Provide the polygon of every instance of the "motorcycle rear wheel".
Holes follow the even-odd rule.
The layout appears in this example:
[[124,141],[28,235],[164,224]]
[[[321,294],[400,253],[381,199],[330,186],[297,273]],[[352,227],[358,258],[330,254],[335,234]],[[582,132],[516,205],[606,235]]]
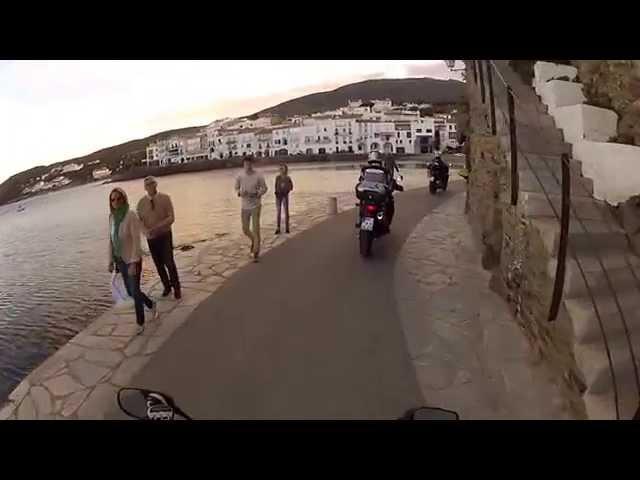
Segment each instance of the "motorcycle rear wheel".
[[359,239],[360,253],[362,257],[367,257],[371,256],[373,237],[373,232],[370,231],[360,230],[359,235]]

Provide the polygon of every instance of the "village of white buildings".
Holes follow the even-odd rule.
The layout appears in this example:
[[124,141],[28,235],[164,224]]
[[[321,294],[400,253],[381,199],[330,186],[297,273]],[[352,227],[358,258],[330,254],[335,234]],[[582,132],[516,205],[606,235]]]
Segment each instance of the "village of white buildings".
[[164,166],[201,160],[220,160],[242,156],[264,157],[294,155],[319,155],[345,152],[365,154],[374,151],[407,155],[431,152],[437,131],[443,148],[458,146],[456,126],[450,114],[421,115],[421,111],[432,106],[427,104],[403,104],[395,107],[390,99],[365,102],[360,100],[350,101],[346,107],[307,116],[294,116],[284,120],[272,115],[265,115],[254,119],[246,118],[217,119],[197,133],[186,136],[176,136],[157,141],[149,145],[143,163],[147,166]]
[[[227,118],[214,121],[195,134],[169,137],[152,143],[147,147],[143,165],[161,167],[201,160],[222,160],[234,157],[248,156],[265,157],[295,155],[317,155],[341,153],[355,153],[366,154],[373,151],[408,155],[432,152],[435,138],[439,134],[442,149],[458,147],[456,126],[451,114],[421,115],[432,105],[409,103],[393,106],[391,99],[367,101],[349,101],[346,107],[307,116],[296,116],[285,119],[271,115],[260,116],[254,119],[246,118]],[[28,194],[58,189],[72,182],[64,175],[84,169],[83,163],[73,163],[56,167],[24,188],[22,194]],[[92,177],[96,180],[108,178],[113,172],[95,161],[86,165],[87,169],[93,166]]]

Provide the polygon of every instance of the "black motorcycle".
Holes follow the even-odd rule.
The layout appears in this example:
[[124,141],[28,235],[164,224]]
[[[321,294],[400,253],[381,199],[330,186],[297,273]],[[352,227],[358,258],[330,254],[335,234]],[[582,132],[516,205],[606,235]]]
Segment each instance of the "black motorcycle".
[[[193,420],[190,416],[183,411],[177,406],[172,398],[163,393],[146,389],[132,388],[127,387],[119,390],[117,394],[117,402],[120,409],[129,417],[138,420],[176,420],[178,416],[185,420]],[[402,417],[397,420],[459,420],[459,416],[456,412],[439,408],[423,407],[408,410]]]
[[437,193],[438,190],[446,191],[448,186],[449,176],[449,169],[450,167],[445,164],[436,162],[431,162],[427,167],[429,174],[429,191],[432,195]]
[[395,210],[393,195],[394,190],[403,191],[403,187],[395,182],[391,175],[380,165],[372,164],[362,168],[360,180],[356,187],[356,195],[359,201],[357,211],[357,219],[356,226],[359,230],[359,236],[360,254],[364,257],[369,257],[371,253],[373,240],[389,233]]

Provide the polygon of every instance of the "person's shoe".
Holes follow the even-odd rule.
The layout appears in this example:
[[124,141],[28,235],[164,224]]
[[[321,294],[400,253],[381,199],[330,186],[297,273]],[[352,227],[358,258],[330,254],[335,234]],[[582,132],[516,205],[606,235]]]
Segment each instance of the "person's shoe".
[[288,234],[290,234],[290,230],[287,228],[285,233]]
[[258,263],[259,261],[259,255],[258,253],[254,253],[253,257],[253,261],[254,263]]
[[162,294],[162,297],[167,297],[171,292],[171,287],[165,287]]
[[138,326],[137,330],[136,335],[139,335],[143,333],[145,328],[144,325],[138,325]]
[[181,293],[181,288],[179,287],[175,287],[174,290],[174,296],[176,300],[180,300],[182,298]]
[[152,320],[156,320],[159,317],[158,306],[156,301],[153,301],[152,309],[151,310],[152,316]]
[[275,231],[275,235],[280,235],[281,233],[280,229],[278,229]]

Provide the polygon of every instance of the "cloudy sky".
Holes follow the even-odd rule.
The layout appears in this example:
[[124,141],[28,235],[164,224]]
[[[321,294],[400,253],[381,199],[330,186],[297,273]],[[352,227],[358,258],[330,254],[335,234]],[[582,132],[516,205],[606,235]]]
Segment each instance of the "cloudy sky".
[[388,61],[257,61],[239,60],[235,61],[0,61],[0,166],[0,182],[16,173],[37,165],[45,165],[88,154],[97,150],[169,129],[206,124],[220,117],[247,115],[301,95],[334,89],[345,84],[373,78],[394,78],[415,77],[452,78],[442,60]]

